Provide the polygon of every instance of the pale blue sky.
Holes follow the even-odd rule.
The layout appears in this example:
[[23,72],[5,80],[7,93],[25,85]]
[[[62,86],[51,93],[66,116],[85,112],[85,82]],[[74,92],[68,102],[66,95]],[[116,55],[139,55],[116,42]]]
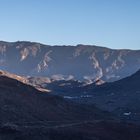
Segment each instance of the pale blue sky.
[[0,0],[0,40],[11,41],[24,40],[28,41],[32,41],[44,43],[50,45],[65,45],[88,44],[92,44],[114,48],[123,48],[140,49],[140,0]]

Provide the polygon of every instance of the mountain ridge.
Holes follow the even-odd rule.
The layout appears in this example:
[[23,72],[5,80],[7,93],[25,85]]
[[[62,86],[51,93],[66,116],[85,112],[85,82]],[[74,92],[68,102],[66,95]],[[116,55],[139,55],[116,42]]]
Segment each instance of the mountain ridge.
[[86,80],[90,82],[96,81],[100,79],[107,82],[110,81],[116,81],[129,75],[130,75],[138,70],[140,66],[140,50],[115,50],[107,48],[97,46],[93,45],[84,45],[80,44],[76,46],[64,46],[54,45],[56,46],[45,45],[40,43],[24,41],[13,42],[11,43],[2,41],[4,42],[0,42],[0,69],[14,73],[18,75],[29,76],[43,76],[51,78],[62,79],[60,80],[66,79],[70,79],[70,78],[78,80]]
[[119,50],[117,51],[121,50],[125,50],[128,51],[126,50],[131,51],[140,51],[140,49],[136,49],[124,48],[113,48],[100,45],[85,44],[81,44],[71,45],[72,44],[62,45],[64,44],[59,45],[55,44],[57,45],[51,45],[44,43],[42,43],[34,41],[26,41],[22,40],[18,41],[6,41],[0,40],[0,45],[2,43],[6,44],[4,43],[26,43],[39,44],[44,46],[57,47],[70,47],[85,46],[98,47],[106,49],[115,50]]

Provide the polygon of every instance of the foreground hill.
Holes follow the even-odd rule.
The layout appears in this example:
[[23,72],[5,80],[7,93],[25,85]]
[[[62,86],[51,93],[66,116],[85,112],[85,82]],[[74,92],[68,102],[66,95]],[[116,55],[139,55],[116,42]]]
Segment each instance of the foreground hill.
[[140,67],[140,50],[114,50],[107,48],[96,46],[85,45],[69,46],[54,46],[44,45],[39,43],[29,42],[12,42],[14,43],[0,41],[0,68],[7,71],[21,75],[27,76],[44,76],[48,77],[52,79],[58,79],[62,80],[65,79],[69,79],[86,80],[87,82],[91,82],[100,79],[104,81],[114,81],[125,77],[137,71]]
[[62,98],[61,97],[52,95],[47,92],[42,92],[29,85],[27,85],[21,82],[2,75],[0,77],[0,115],[1,113],[0,121],[3,122],[10,121],[12,122],[17,121],[21,122],[28,121],[47,121],[47,120],[51,121],[64,120],[62,121],[69,120],[87,120],[91,119],[102,118],[104,116],[104,112],[103,112],[96,108],[92,106],[83,106],[73,103],[66,101]]
[[[113,118],[110,114],[97,108],[92,105],[77,104],[64,99],[58,96],[51,95],[47,92],[43,92],[39,91],[35,88],[29,85],[24,84],[25,81],[20,77],[11,74],[6,72],[5,73],[1,72],[0,75],[0,139],[3,140],[32,140],[30,139],[39,140],[66,140],[64,139],[71,140],[103,140],[107,139],[112,140],[125,140],[123,139],[132,140],[140,140],[140,126],[132,124],[127,124],[118,120]],[[15,78],[13,79],[9,77]]]

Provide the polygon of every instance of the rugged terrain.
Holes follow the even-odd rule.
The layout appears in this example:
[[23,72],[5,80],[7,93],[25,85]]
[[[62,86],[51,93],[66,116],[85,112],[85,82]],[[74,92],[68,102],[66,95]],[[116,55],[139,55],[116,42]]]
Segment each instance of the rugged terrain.
[[28,140],[32,139],[37,140],[66,140],[64,139],[71,140],[107,140],[105,139],[114,140],[125,140],[123,139],[132,140],[140,140],[140,126],[133,124],[129,124],[121,121],[114,116],[107,112],[97,108],[93,105],[80,104],[72,102],[61,97],[52,94],[47,92],[42,92],[38,90],[30,85],[25,84],[23,80],[17,76],[11,74],[6,72],[1,71],[0,74],[0,140],[20,140],[24,139]]
[[114,50],[103,47],[86,45],[68,46],[51,46],[33,42],[17,41],[19,42],[8,42],[0,41],[0,110],[0,140],[20,140],[24,139],[49,140],[116,140],[140,140],[140,109],[139,105],[140,99],[140,50]]
[[105,83],[97,86],[96,83],[84,86],[83,83],[76,81],[56,81],[46,84],[46,88],[47,88],[52,91],[53,94],[57,94],[62,96],[67,99],[82,103],[90,104],[94,104],[101,109],[106,110],[113,113],[123,120],[131,122],[140,123],[140,109],[139,105],[140,101],[140,70],[134,74],[121,80],[109,83]]
[[115,50],[103,47],[88,45],[82,45],[82,44],[75,46],[53,46],[45,45],[38,43],[21,41],[15,42],[8,42],[0,41],[0,69],[8,71],[19,75],[30,76],[43,76],[58,80],[58,79],[63,80],[63,79],[67,80],[73,79],[85,81],[88,83],[91,83],[99,79],[106,81],[115,81],[130,75],[137,71],[140,67],[140,50]]

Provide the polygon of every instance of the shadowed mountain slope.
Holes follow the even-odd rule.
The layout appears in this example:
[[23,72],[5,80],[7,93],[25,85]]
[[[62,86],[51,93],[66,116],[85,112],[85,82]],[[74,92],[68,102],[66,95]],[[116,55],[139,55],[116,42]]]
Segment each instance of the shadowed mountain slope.
[[83,106],[67,101],[66,101],[62,98],[58,96],[51,95],[47,92],[41,92],[29,85],[26,85],[14,79],[4,76],[0,76],[0,112],[1,116],[0,119],[1,122],[10,121],[30,121],[44,121],[51,120],[49,121],[58,120],[84,120],[100,118],[104,117],[104,112],[101,111],[92,106]]
[[29,85],[27,85],[15,79],[7,77],[5,72],[5,75],[0,75],[0,140],[21,140],[25,139],[28,140],[32,139],[39,140],[66,140],[64,139],[71,140],[107,140],[105,139],[114,140],[125,140],[123,139],[132,140],[139,140],[140,136],[140,127],[136,125],[132,124],[127,124],[118,120],[112,118],[109,113],[100,110],[93,106],[89,105],[76,104],[76,103],[65,100],[61,97],[52,95],[46,92],[41,92]]
[[[94,85],[96,84],[92,84],[82,87],[74,87],[72,91],[69,91],[69,87],[68,89],[67,86],[64,86],[60,91],[60,86],[57,85],[59,90],[59,95],[61,95],[67,98],[83,103],[92,104],[96,104],[96,106],[104,110],[106,110],[112,112],[118,116],[122,119],[130,121],[139,122],[140,124],[140,70],[134,74],[126,78],[110,83],[106,83],[102,85],[98,86]],[[56,90],[53,92],[57,93]],[[63,88],[64,90],[66,92],[63,92]]]

